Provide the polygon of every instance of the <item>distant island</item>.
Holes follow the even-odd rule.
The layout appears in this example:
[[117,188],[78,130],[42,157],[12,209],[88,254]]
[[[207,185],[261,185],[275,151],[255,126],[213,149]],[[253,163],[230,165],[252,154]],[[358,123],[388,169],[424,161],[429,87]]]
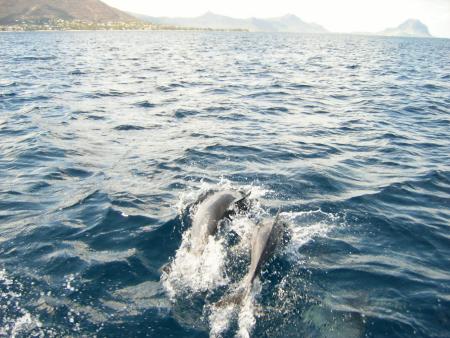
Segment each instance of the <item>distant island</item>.
[[378,33],[378,35],[386,36],[409,37],[432,37],[429,31],[428,27],[419,20],[415,19],[408,19],[397,27],[395,28],[388,28],[383,31]]
[[135,29],[144,30],[155,30],[200,29],[193,27],[187,28],[174,25],[158,24],[141,20],[131,15],[117,9],[111,7],[99,0],[0,0],[0,31],[67,30],[131,30]]
[[262,19],[258,18],[239,19],[223,16],[209,12],[199,17],[193,18],[181,18],[153,17],[131,13],[127,13],[111,7],[99,0],[0,0],[0,31],[62,30],[129,30],[133,29],[154,30],[215,30],[238,31],[271,32],[327,33],[326,29],[317,24],[304,22],[295,15],[286,15],[282,17]]
[[111,7],[98,0],[0,0],[0,30],[67,30],[72,29],[76,30],[89,29],[124,29],[143,28],[150,25],[148,23],[144,23],[126,13]]
[[179,18],[161,17],[154,17],[132,13],[131,14],[143,21],[158,24],[168,25],[209,29],[222,29],[226,30],[235,29],[241,29],[253,32],[286,32],[309,33],[327,33],[328,31],[318,24],[305,22],[295,15],[289,14],[281,17],[269,18],[254,18],[240,19],[216,14],[211,12],[208,12],[201,16],[192,18],[183,17]]

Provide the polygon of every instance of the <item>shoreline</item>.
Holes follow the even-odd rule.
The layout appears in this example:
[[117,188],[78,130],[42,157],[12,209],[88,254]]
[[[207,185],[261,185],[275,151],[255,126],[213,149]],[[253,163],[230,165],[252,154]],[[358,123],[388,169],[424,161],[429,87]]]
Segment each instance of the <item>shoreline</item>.
[[82,29],[79,30],[75,29],[59,29],[61,30],[54,29],[50,30],[46,29],[40,30],[0,30],[0,33],[16,33],[39,32],[50,32],[48,33],[57,32],[121,32],[119,31],[136,32],[152,31],[159,32],[233,32],[237,33],[241,32],[250,33],[261,33],[259,32],[253,32],[246,30],[224,30],[202,29]]
[[181,29],[86,29],[82,30],[74,29],[48,30],[50,29],[36,30],[0,30],[0,33],[31,33],[35,32],[50,33],[54,33],[69,32],[73,33],[80,32],[202,32],[202,33],[206,32],[241,33],[246,33],[259,34],[263,33],[272,34],[290,34],[313,35],[321,36],[325,35],[344,36],[348,36],[376,38],[405,39],[425,39],[450,40],[450,37],[438,37],[434,36],[430,37],[408,36],[395,36],[383,35],[352,33],[333,32],[321,33],[284,32],[258,32],[246,30],[229,30],[197,29],[185,29],[179,28]]

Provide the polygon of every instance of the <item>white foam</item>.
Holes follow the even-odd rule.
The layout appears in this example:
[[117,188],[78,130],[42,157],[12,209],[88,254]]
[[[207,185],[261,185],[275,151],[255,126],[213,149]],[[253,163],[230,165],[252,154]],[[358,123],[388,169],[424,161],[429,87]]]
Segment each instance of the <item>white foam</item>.
[[291,212],[281,213],[280,216],[287,220],[288,220],[292,236],[290,243],[287,250],[295,255],[297,255],[299,248],[312,241],[317,238],[326,238],[330,232],[340,223],[340,217],[333,214],[323,212],[321,209],[316,210],[299,212]]
[[[32,317],[30,313],[26,312],[24,315],[16,320],[13,327],[11,331],[11,337],[14,338],[18,336],[22,336],[30,333],[36,329],[40,329],[42,327],[42,323],[38,320],[36,318]],[[39,336],[44,337],[43,331],[42,333],[41,331]]]
[[5,269],[0,269],[0,283],[5,287],[5,291],[0,296],[0,308],[3,308],[5,311],[0,312],[0,321],[7,324],[0,328],[0,336],[8,336],[12,337],[25,336],[35,336],[44,337],[44,333],[42,330],[42,324],[38,319],[34,317],[26,310],[20,306],[20,301],[22,296],[23,286],[20,282],[16,281],[8,275]]
[[230,305],[220,307],[216,306],[211,306],[211,313],[209,317],[210,333],[210,337],[222,337],[223,335],[228,329],[236,310],[236,306],[233,304],[228,304]]
[[227,278],[224,274],[223,269],[225,261],[225,251],[223,247],[223,240],[217,240],[211,235],[202,254],[196,253],[190,250],[191,245],[190,230],[184,233],[181,245],[177,252],[169,273],[164,273],[162,277],[163,285],[171,298],[172,300],[181,292],[185,293],[186,291],[201,292],[211,290],[219,286],[227,284]]
[[66,283],[65,287],[68,291],[73,292],[78,291],[72,286],[72,282],[75,280],[75,276],[72,274],[71,274],[66,277]]
[[254,283],[251,292],[247,293],[245,297],[242,302],[238,317],[238,326],[239,328],[236,336],[244,338],[249,338],[256,324],[255,312],[256,302],[256,297],[261,291],[261,284],[257,278]]
[[13,284],[13,281],[8,277],[5,269],[1,269],[3,270],[0,270],[0,283],[1,281],[4,285],[8,286]]
[[237,249],[241,250],[245,250],[250,251],[250,245],[252,233],[255,226],[254,221],[244,216],[238,216],[234,218],[230,224],[230,229],[236,233],[240,237],[240,241]]

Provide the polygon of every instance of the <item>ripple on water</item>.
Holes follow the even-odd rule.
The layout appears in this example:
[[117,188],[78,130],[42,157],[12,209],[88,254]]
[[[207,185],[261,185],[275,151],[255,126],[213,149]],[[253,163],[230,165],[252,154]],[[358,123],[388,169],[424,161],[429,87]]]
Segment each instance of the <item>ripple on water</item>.
[[175,117],[179,119],[181,119],[198,115],[199,113],[199,112],[195,110],[185,109],[177,109],[174,114]]
[[155,108],[157,106],[156,104],[151,102],[147,100],[143,100],[145,101],[140,101],[136,103],[135,102],[135,106],[145,108]]
[[131,131],[136,130],[134,131],[140,130],[144,130],[148,128],[146,128],[141,126],[126,124],[128,125],[121,125],[114,127],[115,130],[122,131]]

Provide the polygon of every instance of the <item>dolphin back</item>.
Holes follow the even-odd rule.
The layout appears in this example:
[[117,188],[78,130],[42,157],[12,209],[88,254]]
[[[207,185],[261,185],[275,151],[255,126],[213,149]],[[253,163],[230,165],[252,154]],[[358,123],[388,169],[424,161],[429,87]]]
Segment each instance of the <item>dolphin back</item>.
[[251,263],[249,271],[246,278],[246,283],[251,284],[260,272],[262,266],[273,254],[281,241],[283,237],[284,228],[282,224],[279,220],[279,215],[280,211],[279,209],[274,221],[265,220],[255,230],[252,237],[251,250]]
[[274,221],[269,220],[265,220],[256,227],[252,236],[251,243],[251,261],[249,270],[242,283],[235,291],[225,297],[217,303],[217,306],[226,306],[231,304],[240,305],[246,297],[251,291],[254,279],[257,277],[260,272],[262,265],[272,256],[283,237],[284,229],[283,223],[279,221],[279,215],[280,211],[279,210]]
[[231,191],[223,191],[207,193],[202,196],[201,195],[202,201],[197,204],[192,217],[192,227],[191,234],[194,245],[201,251],[202,248],[206,243],[208,237],[215,234],[217,230],[219,222],[227,216],[228,216],[230,210],[236,201],[242,200],[242,196],[239,192]]

